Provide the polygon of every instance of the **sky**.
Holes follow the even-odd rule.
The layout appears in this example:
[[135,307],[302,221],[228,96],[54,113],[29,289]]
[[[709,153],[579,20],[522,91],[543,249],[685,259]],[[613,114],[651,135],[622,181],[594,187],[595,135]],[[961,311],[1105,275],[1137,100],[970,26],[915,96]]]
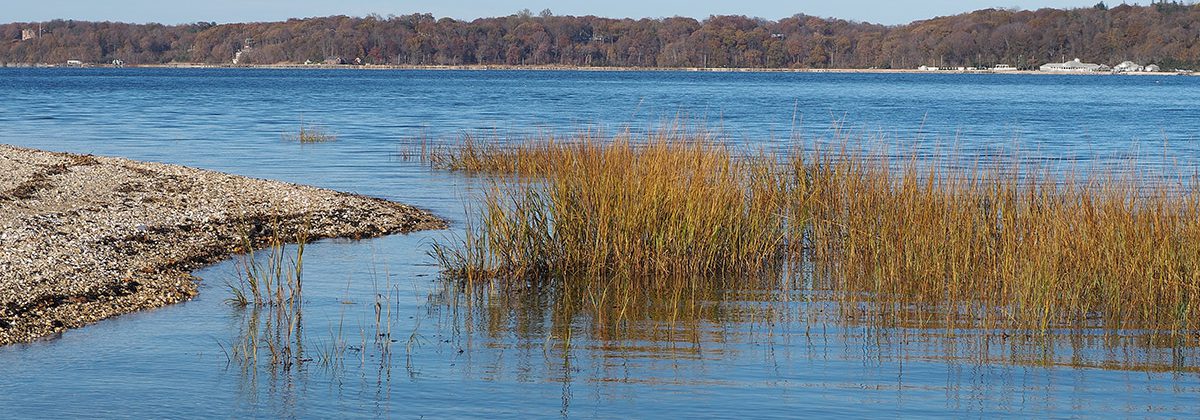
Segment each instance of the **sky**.
[[[986,8],[1016,8],[1034,10],[1045,7],[1064,8],[1093,6],[1098,0],[780,0],[603,0],[503,0],[481,1],[448,0],[86,0],[0,0],[0,22],[20,22],[58,19],[103,20],[141,23],[154,22],[172,24],[205,21],[222,23],[284,20],[288,18],[336,15],[364,16],[373,13],[384,16],[417,13],[431,13],[436,16],[469,20],[481,17],[506,16],[528,8],[535,14],[547,8],[560,15],[594,15],[612,17],[653,17],[687,16],[701,18],[716,14],[738,14],[775,20],[799,13],[892,25]],[[1122,0],[1107,0],[1110,6],[1120,4]]]

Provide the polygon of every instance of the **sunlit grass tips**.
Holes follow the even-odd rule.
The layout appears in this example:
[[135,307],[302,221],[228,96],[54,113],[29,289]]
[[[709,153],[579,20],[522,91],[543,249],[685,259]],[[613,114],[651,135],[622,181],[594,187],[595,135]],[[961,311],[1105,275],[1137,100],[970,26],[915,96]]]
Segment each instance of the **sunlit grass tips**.
[[994,162],[967,170],[948,170],[913,159],[894,162],[885,154],[848,146],[852,139],[842,139],[842,147],[800,149],[781,155],[738,153],[708,137],[669,130],[640,136],[602,137],[586,134],[569,139],[533,139],[500,146],[464,141],[459,148],[433,151],[426,156],[434,167],[496,175],[459,243],[435,245],[432,252],[450,276],[471,284],[572,288],[609,307],[621,305],[608,299],[642,299],[660,292],[699,286],[721,288],[743,279],[803,272],[802,278],[775,283],[826,292],[848,308],[869,308],[881,322],[1030,331],[1102,329],[1106,334],[1138,331],[1193,345],[1200,341],[1200,209],[1195,181],[1169,186],[1118,173],[1045,171]]

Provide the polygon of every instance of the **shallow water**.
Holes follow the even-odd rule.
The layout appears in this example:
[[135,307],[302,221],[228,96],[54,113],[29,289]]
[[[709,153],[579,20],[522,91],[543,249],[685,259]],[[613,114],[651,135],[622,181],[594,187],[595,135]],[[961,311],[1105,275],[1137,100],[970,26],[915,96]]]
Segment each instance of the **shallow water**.
[[[249,313],[223,303],[237,267],[233,260],[200,270],[201,296],[187,303],[113,319],[42,342],[0,349],[0,417],[90,416],[385,417],[722,417],[1035,415],[1039,416],[1194,415],[1200,411],[1200,362],[1167,351],[1110,349],[1098,343],[1056,342],[1050,349],[994,339],[981,363],[978,335],[945,340],[938,331],[883,329],[829,321],[813,322],[803,315],[820,306],[808,303],[708,302],[703,316],[673,322],[646,318],[613,334],[582,317],[559,320],[537,303],[515,308],[472,304],[460,292],[445,290],[425,249],[448,232],[429,232],[361,241],[322,241],[306,248],[302,343],[309,362],[284,370],[246,364],[228,353],[246,335]],[[590,127],[643,129],[681,118],[751,147],[784,148],[829,138],[834,120],[852,132],[884,134],[895,149],[927,153],[955,149],[967,155],[1009,153],[1014,147],[1037,159],[1086,167],[1111,167],[1133,157],[1166,172],[1187,170],[1200,152],[1195,129],[1200,126],[1200,78],[988,75],[746,74],[667,72],[595,72],[51,69],[0,69],[0,142],[36,148],[153,160],[357,192],[417,204],[462,226],[463,208],[479,181],[456,174],[430,170],[401,156],[421,140],[452,141],[458,134],[569,132]],[[280,139],[302,121],[330,128],[338,141],[304,146]],[[316,360],[339,340],[347,346],[336,367]],[[376,295],[386,296],[384,322],[375,323]],[[1130,367],[1125,350],[1148,365]]]

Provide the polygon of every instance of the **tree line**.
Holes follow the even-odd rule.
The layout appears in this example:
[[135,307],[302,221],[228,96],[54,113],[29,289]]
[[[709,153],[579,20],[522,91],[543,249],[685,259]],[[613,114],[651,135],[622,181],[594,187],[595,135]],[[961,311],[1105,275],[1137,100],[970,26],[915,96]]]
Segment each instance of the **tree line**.
[[1024,68],[1075,57],[1110,64],[1128,60],[1170,68],[1196,66],[1200,61],[1200,5],[1164,1],[1145,6],[1122,5],[1110,8],[1102,2],[1090,8],[1037,10],[991,9],[891,26],[799,14],[776,21],[740,16],[714,16],[701,20],[685,17],[654,19],[619,19],[590,16],[557,16],[548,10],[538,14],[525,11],[509,16],[465,21],[423,14],[355,17],[334,16],[261,23],[160,25],[60,20],[37,23],[0,24],[0,63],[63,63],[70,60],[104,64],[117,60],[130,64],[196,63],[229,64],[237,54],[239,64],[322,63],[409,65],[490,65],[668,67],[822,68],[912,68],[922,65],[951,66],[986,66],[1008,64]]

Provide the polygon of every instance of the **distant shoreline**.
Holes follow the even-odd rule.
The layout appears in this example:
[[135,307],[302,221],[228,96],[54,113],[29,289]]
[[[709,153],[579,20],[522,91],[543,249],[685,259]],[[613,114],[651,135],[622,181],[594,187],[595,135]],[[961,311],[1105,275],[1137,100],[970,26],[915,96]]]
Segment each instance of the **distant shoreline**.
[[721,73],[825,73],[848,74],[994,74],[1039,75],[1106,76],[1195,76],[1200,74],[1164,71],[1156,72],[1049,72],[1034,70],[1014,70],[1004,71],[982,70],[939,70],[935,71],[914,69],[867,69],[845,68],[830,69],[754,68],[651,67],[621,67],[538,65],[373,65],[285,64],[259,65],[248,65],[185,63],[130,65],[90,64],[80,66],[37,64],[16,64],[10,63],[0,68],[143,68],[166,69],[284,69],[317,70],[365,70],[422,71],[569,71],[592,72],[698,72]]

